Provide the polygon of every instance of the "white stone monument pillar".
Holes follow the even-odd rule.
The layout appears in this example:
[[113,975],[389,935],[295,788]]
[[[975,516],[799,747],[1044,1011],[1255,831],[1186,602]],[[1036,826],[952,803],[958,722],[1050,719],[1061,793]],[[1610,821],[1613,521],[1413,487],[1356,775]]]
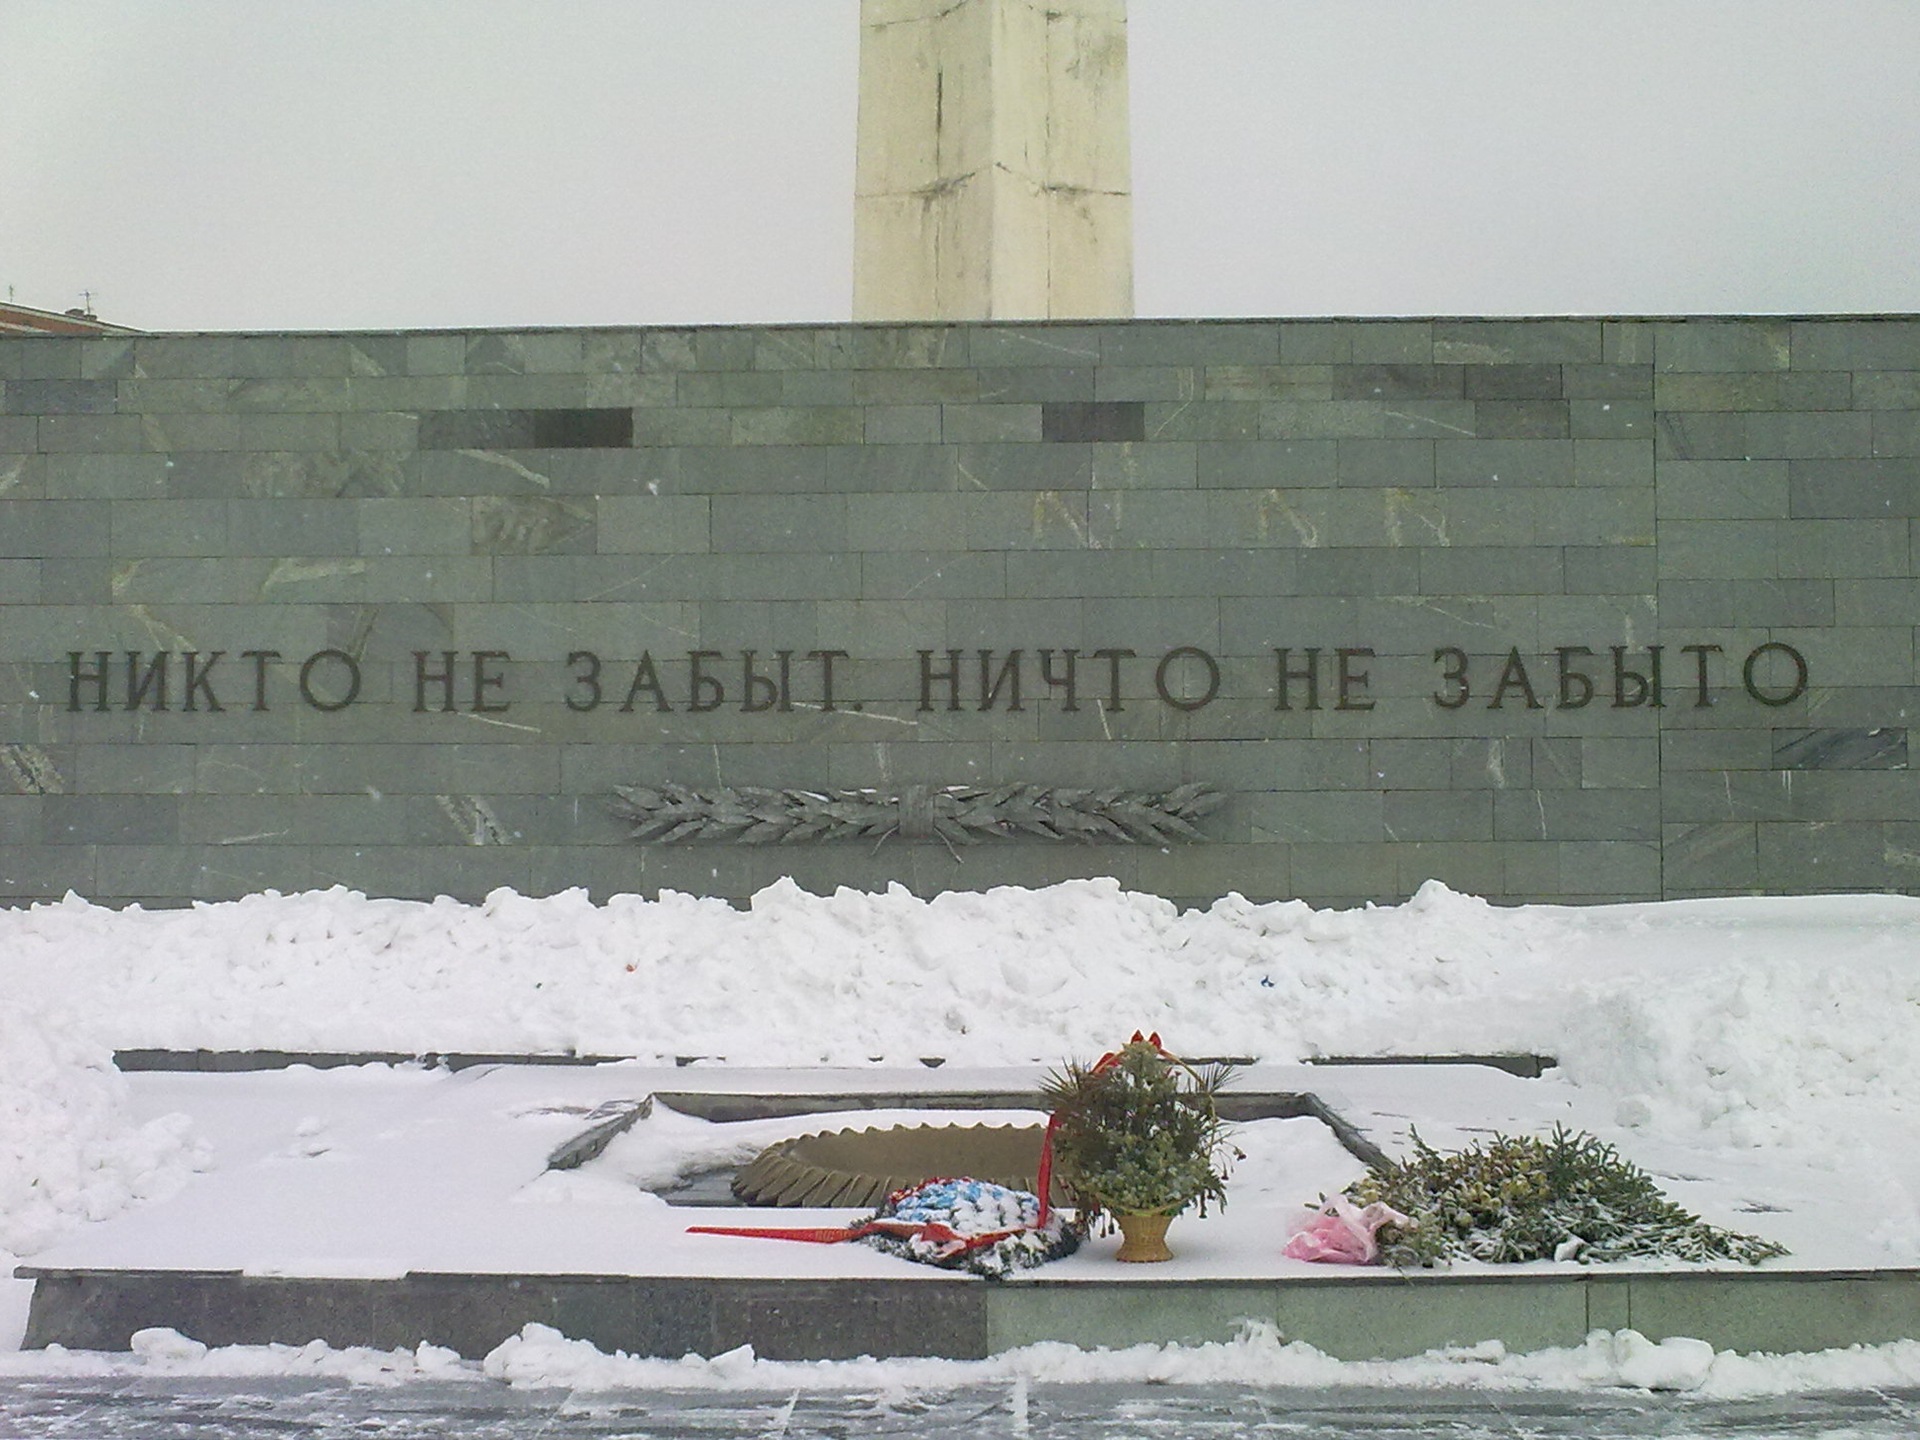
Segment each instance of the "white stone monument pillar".
[[1132,240],[1125,0],[862,0],[853,313],[857,320],[1101,318],[1133,315]]

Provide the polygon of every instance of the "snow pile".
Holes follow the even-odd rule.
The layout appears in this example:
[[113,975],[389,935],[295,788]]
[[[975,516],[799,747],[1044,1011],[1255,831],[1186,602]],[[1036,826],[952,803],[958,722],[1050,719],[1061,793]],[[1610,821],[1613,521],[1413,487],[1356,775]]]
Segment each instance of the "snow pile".
[[[1817,1138],[1819,1104],[1849,1098],[1899,1102],[1920,1092],[1920,969],[1914,962],[1920,906],[1905,897],[1812,897],[1761,901],[1712,901],[1596,910],[1585,916],[1586,952],[1610,966],[1612,973],[1583,976],[1556,1014],[1556,1049],[1571,1080],[1621,1096],[1621,1122],[1713,1130],[1737,1146]],[[1611,928],[1613,948],[1601,943]]]
[[280,1344],[211,1347],[165,1327],[138,1330],[130,1337],[130,1353],[74,1351],[55,1344],[42,1350],[0,1355],[0,1376],[118,1375],[239,1378],[280,1377],[341,1380],[358,1385],[396,1385],[415,1380],[485,1380],[479,1367],[465,1362],[451,1349],[424,1343],[411,1350],[380,1351],[364,1347],[333,1348],[318,1340],[299,1346]]
[[[1559,1056],[1565,1079],[1615,1097],[1618,1123],[1742,1144],[1834,1145],[1830,1104],[1901,1106],[1920,1084],[1920,902],[1908,897],[1804,897],[1601,907],[1497,907],[1430,882],[1405,905],[1338,911],[1230,897],[1190,912],[1103,879],[919,899],[903,889],[814,896],[785,881],[763,890],[746,910],[674,893],[595,904],[580,890],[534,899],[502,889],[479,905],[372,900],[342,889],[158,911],[108,909],[77,899],[0,913],[0,991],[13,1007],[0,1081],[9,1100],[0,1133],[6,1236],[36,1245],[57,1216],[98,1214],[160,1184],[178,1139],[162,1125],[124,1135],[112,1129],[110,1083],[97,1048],[573,1052],[749,1065],[906,1064],[933,1055],[961,1065],[1048,1064],[1099,1053],[1132,1027],[1161,1031],[1179,1051],[1285,1061],[1336,1054],[1532,1052]],[[66,1015],[57,1042],[19,1017],[19,1009]]]
[[[1594,1331],[1582,1345],[1511,1354],[1498,1341],[1389,1361],[1340,1361],[1302,1342],[1288,1342],[1270,1323],[1250,1322],[1233,1342],[1086,1350],[1056,1341],[1031,1345],[978,1361],[897,1358],[807,1362],[761,1360],[747,1346],[709,1358],[652,1359],[607,1353],[545,1325],[529,1324],[486,1356],[478,1368],[486,1377],[518,1388],[574,1390],[849,1391],[901,1392],[999,1382],[1060,1384],[1150,1383],[1288,1388],[1420,1386],[1509,1390],[1639,1389],[1689,1393],[1719,1399],[1837,1390],[1911,1387],[1920,1383],[1920,1341],[1786,1355],[1718,1351],[1700,1340],[1673,1337],[1656,1344],[1634,1330]],[[324,1373],[326,1346],[237,1347],[207,1352],[192,1362],[170,1361],[168,1374],[265,1374],[271,1362],[299,1368],[282,1373]],[[121,1358],[60,1353],[57,1362],[142,1373]],[[352,1352],[363,1366],[375,1356],[392,1371],[423,1364],[409,1352]],[[0,1374],[26,1372],[30,1357],[0,1358]],[[195,1343],[173,1337],[174,1348]]]
[[759,893],[746,910],[679,894],[596,903],[578,889],[538,899],[498,890],[479,905],[371,900],[343,889],[157,911],[105,909],[78,899],[0,913],[0,993],[79,1015],[89,1039],[118,1048],[568,1052],[779,1066],[913,1062],[924,1055],[976,1065],[1046,1063],[1105,1050],[1117,1032],[1158,1029],[1186,1054],[1240,1054],[1277,1062],[1331,1054],[1531,1052],[1559,1055],[1569,1078],[1622,1096],[1621,1122],[1717,1128],[1732,1143],[1764,1143],[1821,1099],[1920,1094],[1920,901],[1905,897],[1812,897],[1596,907],[1497,907],[1431,882],[1402,905],[1324,912],[1301,902],[1256,904],[1235,896],[1186,912],[1108,879],[917,898],[902,888],[815,896],[784,880]]
[[1512,1355],[1497,1341],[1392,1361],[1340,1361],[1302,1342],[1288,1342],[1269,1324],[1251,1322],[1233,1342],[1086,1350],[1053,1341],[1007,1351],[983,1361],[908,1358],[805,1362],[761,1360],[747,1346],[710,1358],[652,1359],[607,1353],[545,1325],[529,1324],[476,1364],[432,1344],[388,1351],[325,1344],[208,1346],[167,1328],[137,1331],[129,1353],[72,1351],[59,1346],[0,1356],[0,1376],[285,1377],[390,1386],[423,1379],[502,1383],[520,1389],[806,1392],[874,1391],[895,1394],[991,1383],[1232,1385],[1274,1389],[1352,1386],[1564,1391],[1631,1389],[1684,1393],[1725,1400],[1832,1390],[1903,1389],[1920,1384],[1920,1342],[1905,1341],[1804,1354],[1742,1354],[1683,1337],[1654,1342],[1631,1330],[1593,1332],[1582,1345]]
[[916,1358],[805,1362],[759,1360],[749,1346],[707,1358],[649,1359],[605,1352],[541,1324],[529,1324],[476,1364],[434,1345],[388,1351],[311,1344],[209,1347],[169,1329],[143,1330],[132,1338],[132,1354],[72,1351],[59,1347],[0,1355],[0,1376],[292,1377],[389,1386],[417,1379],[490,1381],[524,1389],[809,1392],[870,1391],[887,1394],[998,1383],[1231,1385],[1262,1388],[1413,1387],[1514,1391],[1655,1390],[1723,1400],[1835,1390],[1908,1389],[1920,1384],[1920,1342],[1905,1341],[1803,1354],[1741,1354],[1682,1337],[1655,1343],[1633,1330],[1594,1331],[1582,1345],[1512,1355],[1497,1341],[1392,1361],[1339,1361],[1304,1343],[1287,1341],[1269,1324],[1250,1323],[1233,1342],[1085,1350],[1061,1343],[1039,1343],[977,1361]]
[[[188,1138],[189,1119],[176,1113],[135,1127],[124,1114],[126,1082],[113,1068],[111,1054],[97,1042],[79,1038],[74,1026],[45,1023],[17,1009],[0,1009],[0,1251],[31,1255],[79,1221],[102,1219],[140,1201],[178,1190],[190,1172],[206,1164],[206,1151]],[[11,1269],[0,1254],[0,1273]]]
[[[577,889],[538,900],[499,890],[479,905],[372,900],[341,889],[294,896],[263,895],[176,911],[111,910],[78,900],[0,913],[0,978],[11,991],[83,1010],[95,1036],[117,1047],[551,1051],[615,1054],[658,1060],[693,1054],[740,1064],[839,1064],[938,1055],[959,1063],[1022,1063],[1107,1047],[1118,1016],[1212,1049],[1286,1060],[1324,1049],[1379,1049],[1441,1013],[1462,1044],[1520,1043],[1524,1033],[1494,1001],[1509,985],[1507,971],[1551,952],[1570,923],[1548,911],[1500,910],[1433,884],[1405,906],[1349,912],[1317,911],[1301,902],[1255,906],[1235,896],[1184,915],[1166,901],[1096,880],[919,899],[903,889],[814,896],[785,881],[760,892],[746,911],[689,896],[617,897],[599,907]],[[1103,1003],[1083,1003],[1095,984]]]

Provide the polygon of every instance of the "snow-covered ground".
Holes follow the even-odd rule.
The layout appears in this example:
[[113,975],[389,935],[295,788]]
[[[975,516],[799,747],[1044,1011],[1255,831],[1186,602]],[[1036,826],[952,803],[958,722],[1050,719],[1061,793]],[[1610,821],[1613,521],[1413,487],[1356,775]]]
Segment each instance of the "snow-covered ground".
[[[0,913],[0,1250],[0,1270],[137,1204],[158,1215],[181,1185],[209,1186],[233,1158],[234,1123],[200,1125],[153,1109],[165,1086],[130,1087],[109,1065],[113,1048],[575,1052],[632,1056],[649,1066],[697,1056],[704,1083],[752,1067],[829,1066],[1029,1070],[1100,1053],[1138,1026],[1187,1055],[1245,1055],[1274,1066],[1330,1055],[1532,1052],[1559,1056],[1561,1068],[1534,1086],[1530,1112],[1572,1114],[1657,1173],[1679,1173],[1703,1158],[1727,1199],[1756,1199],[1767,1182],[1831,1197],[1817,1221],[1872,1265],[1920,1263],[1920,1024],[1920,900],[1880,896],[1724,900],[1606,907],[1495,907],[1432,883],[1406,905],[1339,912],[1229,898],[1201,912],[1091,881],[919,900],[902,890],[814,897],[783,883],[743,910],[683,896],[593,904],[579,891],[536,900],[500,891],[478,906],[369,900],[340,890],[156,912],[110,910],[78,900]],[[0,1348],[17,1342],[25,1285],[4,1282]],[[276,1144],[324,1157],[328,1135],[295,1127]],[[1368,1093],[1360,1071],[1322,1071],[1333,1087]],[[1462,1117],[1436,1115],[1439,1142]],[[1783,1223],[1764,1211],[1743,1229]],[[1903,1349],[1873,1363],[1911,1365]]]

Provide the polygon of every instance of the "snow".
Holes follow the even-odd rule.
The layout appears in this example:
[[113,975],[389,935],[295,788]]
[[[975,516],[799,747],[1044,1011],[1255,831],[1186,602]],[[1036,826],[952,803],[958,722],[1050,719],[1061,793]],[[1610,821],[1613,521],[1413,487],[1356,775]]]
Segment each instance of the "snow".
[[152,912],[67,902],[0,913],[0,982],[15,1007],[68,1010],[97,1041],[119,1047],[399,1051],[578,1051],[661,1061],[692,1055],[762,1066],[907,1062],[933,1054],[964,1065],[1042,1062],[1109,1044],[1116,1017],[1179,1037],[1188,1049],[1282,1059],[1401,1050],[1413,1033],[1429,1051],[1548,1050],[1580,1075],[1652,1101],[1693,1107],[1705,1121],[1821,1090],[1847,1094],[1920,1076],[1894,999],[1920,996],[1903,954],[1920,924],[1920,901],[1891,897],[1690,902],[1661,906],[1499,908],[1430,883],[1406,905],[1343,911],[1229,898],[1190,912],[1103,879],[920,900],[902,889],[814,896],[783,880],[757,895],[748,911],[677,894],[593,904],[581,890],[535,899],[500,890],[479,905],[371,900],[341,889]]
[[757,1359],[749,1346],[708,1359],[657,1360],[607,1354],[543,1325],[529,1324],[481,1361],[486,1376],[527,1388],[559,1386],[588,1391],[630,1388],[737,1389],[928,1389],[1002,1379],[1049,1383],[1146,1382],[1189,1385],[1228,1384],[1262,1387],[1429,1386],[1525,1390],[1643,1389],[1685,1392],[1722,1399],[1826,1390],[1911,1386],[1920,1382],[1920,1341],[1788,1356],[1742,1355],[1681,1337],[1655,1343],[1633,1330],[1594,1331],[1582,1345],[1511,1354],[1498,1341],[1395,1361],[1339,1361],[1304,1343],[1286,1341],[1271,1325],[1250,1321],[1233,1342],[1088,1350],[1054,1342],[1026,1346],[980,1361],[921,1360],[778,1362]]
[[[902,889],[814,896],[780,881],[739,911],[715,899],[494,895],[479,905],[372,900],[341,889],[152,912],[66,901],[0,913],[0,1252],[0,1262],[153,1245],[298,1273],[390,1273],[428,1246],[440,1260],[532,1249],[486,1233],[526,1204],[563,1203],[664,1227],[678,1214],[640,1188],[728,1158],[757,1135],[658,1112],[586,1172],[541,1178],[545,1154],[593,1104],[667,1088],[754,1088],[772,1067],[820,1067],[818,1089],[1019,1088],[1065,1058],[1096,1056],[1139,1026],[1184,1054],[1253,1056],[1260,1087],[1313,1089],[1392,1149],[1412,1126],[1442,1147],[1487,1128],[1544,1129],[1559,1119],[1594,1130],[1658,1176],[1681,1203],[1794,1247],[1794,1264],[1881,1267],[1920,1264],[1920,945],[1920,900],[1896,896],[1756,898],[1599,907],[1497,907],[1431,882],[1406,904],[1339,911],[1229,897],[1198,911],[1092,880],[919,899]],[[118,1076],[110,1051],[145,1048],[402,1052],[570,1052],[634,1056],[634,1070],[439,1072],[407,1067],[254,1076]],[[1244,1243],[1351,1169],[1337,1150],[1292,1169],[1254,1143],[1227,1215],[1197,1231],[1183,1261],[1195,1275],[1248,1273]],[[702,1250],[668,1246],[662,1263],[744,1275],[900,1264],[859,1249],[715,1240]],[[353,1173],[377,1166],[442,1197],[449,1175],[467,1175],[480,1197],[462,1223],[434,1225],[354,1210]],[[1323,1056],[1507,1052],[1557,1055],[1561,1067],[1539,1082],[1484,1072],[1297,1068]],[[1613,1337],[1567,1354],[1608,1374],[1715,1378],[1747,1362]],[[304,1251],[225,1208],[209,1227],[206,1207],[280,1203],[307,1194]],[[26,1285],[0,1280],[0,1349],[18,1342]],[[345,1238],[356,1214],[392,1242],[369,1254]],[[476,1157],[455,1142],[482,1123],[503,1137]],[[1913,1355],[1891,1346],[1861,1365],[1912,1366]],[[584,1243],[565,1259],[604,1264]]]
[[[691,1223],[756,1223],[733,1212],[675,1207],[645,1188],[712,1166],[737,1164],[777,1140],[817,1130],[919,1121],[923,1112],[885,1109],[716,1124],[659,1106],[585,1168],[557,1173],[544,1169],[552,1148],[584,1129],[586,1112],[606,1101],[686,1088],[685,1069],[500,1066],[457,1072],[380,1065],[319,1071],[304,1067],[240,1075],[164,1074],[129,1076],[135,1113],[185,1111],[220,1161],[188,1190],[121,1215],[112,1225],[84,1227],[34,1253],[32,1263],[52,1268],[132,1268],[376,1278],[431,1273],[782,1277],[901,1276],[930,1283],[966,1283],[944,1271],[910,1265],[862,1245],[815,1246],[685,1233]],[[1241,1126],[1238,1139],[1248,1158],[1235,1172],[1226,1213],[1181,1229],[1179,1259],[1156,1269],[1171,1279],[1303,1273],[1305,1265],[1279,1257],[1279,1242],[1315,1196],[1357,1178],[1362,1168],[1318,1121],[1277,1118]],[[968,1089],[1031,1090],[1041,1072],[1029,1070],[823,1072],[836,1083],[886,1093],[948,1084]],[[1106,1237],[1044,1270],[1053,1281],[1110,1279],[1115,1239]],[[707,1077],[752,1093],[792,1079],[776,1071],[712,1071]],[[861,1212],[841,1208],[782,1210],[780,1224],[845,1225]],[[942,1111],[955,1123],[1039,1123],[1033,1111]],[[1261,1088],[1287,1088],[1312,1077],[1295,1066],[1251,1071]],[[1419,1079],[1365,1092],[1406,1097]],[[1526,1098],[1525,1082],[1502,1076],[1509,1088]],[[1469,1124],[1474,1104],[1451,1118]]]
[[1270,1325],[1250,1322],[1232,1342],[1087,1350],[1053,1342],[1025,1346],[979,1361],[898,1358],[808,1362],[762,1360],[747,1346],[709,1358],[654,1359],[607,1353],[542,1324],[529,1324],[477,1363],[431,1345],[389,1351],[310,1344],[208,1347],[166,1328],[138,1332],[129,1355],[61,1349],[0,1356],[0,1381],[10,1376],[268,1377],[322,1378],[389,1387],[420,1378],[588,1393],[636,1390],[803,1392],[857,1391],[893,1395],[997,1382],[1231,1385],[1279,1390],[1346,1386],[1451,1388],[1502,1391],[1660,1390],[1725,1400],[1828,1391],[1910,1388],[1920,1384],[1920,1341],[1792,1355],[1740,1354],[1679,1337],[1656,1343],[1632,1330],[1594,1331],[1582,1345],[1511,1354],[1498,1341],[1395,1361],[1339,1361],[1302,1342],[1286,1342]]
[[1750,899],[1600,907],[1497,907],[1430,882],[1406,905],[1339,911],[1231,898],[1189,912],[1102,879],[918,899],[902,889],[814,896],[783,880],[758,894],[748,910],[676,894],[593,903],[579,890],[536,899],[501,890],[479,905],[371,900],[341,889],[152,912],[67,901],[0,913],[0,988],[13,1012],[63,1012],[87,1040],[117,1048],[611,1053],[659,1062],[696,1055],[734,1065],[909,1064],[926,1055],[970,1065],[1043,1063],[1107,1048],[1119,1027],[1159,1029],[1190,1053],[1243,1054],[1274,1062],[1349,1053],[1534,1051],[1559,1055],[1571,1079],[1616,1093],[1624,1116],[1717,1127],[1736,1144],[1762,1141],[1821,1097],[1903,1094],[1920,1081],[1920,1048],[1908,1043],[1920,969],[1907,963],[1920,927],[1920,901],[1905,897]]
[[76,1025],[41,1019],[17,1007],[0,1004],[0,1277],[0,1347],[16,1347],[24,1328],[30,1284],[11,1279],[13,1256],[33,1253],[83,1221],[105,1219],[137,1203],[173,1195],[210,1157],[205,1144],[189,1136],[190,1120],[175,1112],[137,1123],[127,1115],[128,1083],[113,1067],[111,1049],[84,1037]]
[[333,1379],[368,1385],[397,1384],[412,1379],[484,1379],[484,1371],[443,1347],[423,1344],[412,1350],[379,1351],[363,1347],[333,1348],[319,1341],[300,1346],[280,1344],[210,1347],[170,1329],[156,1327],[134,1333],[129,1353],[73,1351],[56,1345],[37,1352],[0,1353],[0,1379],[10,1376],[111,1375],[157,1377],[300,1377]]
[[177,1190],[206,1159],[205,1150],[187,1140],[188,1117],[176,1114],[135,1125],[124,1116],[127,1082],[113,1066],[111,1051],[75,1036],[72,1026],[55,1028],[24,1014],[0,1010],[0,1247],[22,1253],[39,1248],[79,1219],[101,1220],[140,1200],[159,1198]]
[[1470,1013],[1509,962],[1551,947],[1568,922],[1489,906],[1435,889],[1402,908],[1346,914],[1231,900],[1183,915],[1161,899],[1122,891],[1112,880],[917,899],[902,889],[814,897],[782,881],[740,912],[715,899],[620,897],[596,907],[578,890],[538,900],[498,891],[480,906],[368,900],[341,890],[160,912],[113,911],[74,900],[6,915],[0,976],[19,1001],[65,1000],[117,1046],[389,1050],[563,1050],[664,1059],[691,1054],[768,1065],[910,1061],[928,1053],[975,1065],[1050,1059],[1110,1040],[1104,1015],[1078,1002],[1096,974],[1107,1010],[1158,1028],[1205,1035],[1208,1046],[1277,1059],[1391,1040],[1409,1005],[1453,1004]]

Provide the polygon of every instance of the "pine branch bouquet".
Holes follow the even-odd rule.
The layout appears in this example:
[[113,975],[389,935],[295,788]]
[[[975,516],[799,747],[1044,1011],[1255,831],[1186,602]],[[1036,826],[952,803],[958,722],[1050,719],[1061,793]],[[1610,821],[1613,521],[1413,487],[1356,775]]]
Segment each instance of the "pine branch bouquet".
[[1218,1064],[1196,1069],[1161,1049],[1158,1035],[1144,1038],[1137,1032],[1128,1044],[1089,1067],[1070,1062],[1044,1082],[1041,1096],[1053,1114],[1049,1127],[1055,1164],[1085,1226],[1102,1213],[1174,1215],[1197,1203],[1203,1215],[1209,1202],[1225,1203],[1226,1161],[1232,1153],[1228,1125],[1219,1117],[1214,1099],[1230,1075],[1230,1067]]
[[1357,1204],[1380,1201],[1412,1219],[1410,1227],[1384,1226],[1379,1233],[1383,1260],[1394,1266],[1429,1266],[1455,1259],[1512,1262],[1546,1259],[1609,1261],[1632,1257],[1669,1256],[1691,1261],[1729,1259],[1752,1263],[1787,1252],[1779,1244],[1710,1225],[1665,1196],[1653,1178],[1594,1136],[1556,1127],[1550,1138],[1499,1136],[1452,1153],[1438,1152],[1413,1135],[1414,1154],[1406,1161],[1376,1168],[1347,1192]]

